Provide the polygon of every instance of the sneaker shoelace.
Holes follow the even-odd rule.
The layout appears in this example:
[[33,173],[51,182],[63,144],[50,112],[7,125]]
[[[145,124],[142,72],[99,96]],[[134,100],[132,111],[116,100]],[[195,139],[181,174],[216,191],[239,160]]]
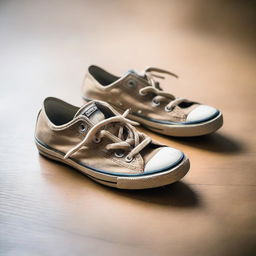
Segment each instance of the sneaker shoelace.
[[[96,143],[100,143],[103,137],[106,137],[114,142],[106,145],[106,150],[116,150],[129,151],[125,158],[125,162],[131,162],[136,155],[152,141],[151,138],[137,131],[133,125],[138,125],[138,123],[133,121],[126,118],[130,110],[126,110],[122,115],[114,116],[107,119],[101,121],[91,128],[82,141],[74,147],[68,151],[64,157],[65,159],[69,157],[83,147],[87,145],[92,141]],[[107,125],[116,123],[119,125],[118,136],[116,136],[109,131],[101,128]],[[123,157],[124,154],[118,154],[114,154],[118,157]],[[126,130],[127,134],[126,139],[124,132]]]
[[149,93],[152,93],[156,95],[152,100],[152,103],[156,106],[160,105],[162,101],[166,101],[166,98],[170,99],[169,103],[165,106],[165,110],[168,112],[172,111],[175,107],[176,106],[183,102],[188,102],[188,100],[184,98],[177,98],[173,95],[167,92],[162,91],[162,90],[159,86],[159,82],[156,81],[155,78],[165,79],[165,77],[154,73],[153,72],[170,75],[176,78],[178,78],[179,77],[175,74],[169,71],[162,69],[153,67],[149,67],[143,72],[142,76],[144,76],[147,80],[150,85],[142,88],[139,91],[140,94],[144,96]]

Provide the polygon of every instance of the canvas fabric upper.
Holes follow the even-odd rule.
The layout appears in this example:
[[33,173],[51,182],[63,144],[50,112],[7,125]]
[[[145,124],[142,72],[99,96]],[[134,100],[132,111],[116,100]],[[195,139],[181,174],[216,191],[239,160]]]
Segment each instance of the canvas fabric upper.
[[[60,105],[63,111],[76,113],[73,119],[63,124],[57,125],[51,121],[47,112],[45,103],[38,116],[36,125],[35,136],[38,141],[53,149],[61,152],[65,154],[83,140],[86,134],[94,125],[89,118],[82,114],[84,108],[89,107],[87,106],[94,103],[92,102],[88,103],[80,109],[76,107],[55,98],[48,98],[46,101],[51,103],[51,101],[57,104],[56,107]],[[154,156],[163,145],[153,141],[148,145],[138,154],[137,154],[132,162],[127,163],[124,158],[119,158],[115,156],[114,152],[107,150],[106,145],[114,142],[104,137],[100,143],[92,142],[85,147],[83,147],[72,155],[71,158],[92,167],[113,173],[135,174],[143,172],[145,164]],[[112,125],[108,125],[104,128],[114,133],[118,124]],[[103,104],[118,116],[120,114],[106,103],[102,102],[99,104]],[[86,131],[81,131],[81,123],[86,127]]]
[[[155,106],[151,103],[155,95],[152,92],[144,96],[139,93],[139,89],[150,85],[144,77],[133,71],[127,73],[120,78],[113,75],[96,66],[91,66],[85,76],[82,88],[83,96],[88,99],[95,99],[107,101],[109,103],[116,109],[123,112],[126,109],[131,109],[130,113],[134,115],[159,120],[177,122],[185,122],[188,114],[200,104],[191,102],[189,106],[184,107],[177,105],[172,111],[168,112],[165,110],[165,106],[170,102],[170,99],[166,98],[166,102],[161,102],[160,106]],[[115,81],[108,84],[103,84],[104,74],[107,73]],[[102,81],[97,77],[100,77],[102,72]]]

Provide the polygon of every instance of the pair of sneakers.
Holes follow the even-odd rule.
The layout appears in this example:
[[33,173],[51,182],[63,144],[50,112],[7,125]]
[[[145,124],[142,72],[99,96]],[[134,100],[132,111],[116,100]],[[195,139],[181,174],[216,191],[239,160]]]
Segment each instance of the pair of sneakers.
[[162,90],[158,81],[164,75],[177,76],[168,71],[157,68],[147,68],[144,72],[140,73],[129,71],[119,78],[97,66],[90,66],[84,80],[82,91],[82,95],[86,103],[80,108],[53,97],[46,98],[40,111],[36,122],[35,141],[38,149],[41,154],[51,159],[65,163],[77,169],[95,181],[105,185],[122,189],[141,189],[157,187],[173,183],[185,176],[190,167],[189,159],[182,151],[158,143],[145,134],[138,131],[134,126],[139,124],[155,132],[171,136],[197,136],[211,133],[222,127],[223,121],[221,112],[215,108],[182,98],[177,98],[173,95]]

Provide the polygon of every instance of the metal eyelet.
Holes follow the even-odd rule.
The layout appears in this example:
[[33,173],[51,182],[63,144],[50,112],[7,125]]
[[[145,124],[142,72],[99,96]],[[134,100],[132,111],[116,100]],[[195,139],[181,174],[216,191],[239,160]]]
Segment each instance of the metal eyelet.
[[94,140],[94,143],[98,144],[99,143],[103,140],[97,137],[94,137],[93,142]]
[[166,112],[171,112],[172,110],[173,109],[166,106],[165,109]]
[[160,104],[160,102],[156,101],[153,99],[152,102],[152,106],[155,107],[159,106]]
[[127,156],[126,156],[125,160],[127,163],[132,162],[134,158]]
[[85,132],[87,130],[87,126],[83,123],[81,123],[80,126],[80,130],[81,132]]
[[136,81],[131,79],[132,80],[128,80],[127,85],[129,88],[134,88],[136,85]]
[[122,158],[124,155],[124,153],[119,153],[121,152],[117,153],[119,152],[115,152],[115,156],[118,158]]

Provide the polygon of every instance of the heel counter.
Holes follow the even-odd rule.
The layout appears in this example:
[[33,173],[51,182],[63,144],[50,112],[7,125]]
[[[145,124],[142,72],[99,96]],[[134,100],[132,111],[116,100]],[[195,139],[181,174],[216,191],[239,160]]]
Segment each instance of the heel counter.
[[92,82],[88,74],[89,73],[86,73],[83,80],[82,85],[82,97],[84,98],[88,98],[90,93],[89,94],[90,90],[91,86],[92,86]]
[[97,84],[97,83],[91,75],[87,73],[84,78],[82,86],[82,96],[84,100],[88,100],[95,99],[101,100],[102,97],[101,96],[103,92],[100,84]]
[[42,132],[42,127],[44,127],[43,114],[43,113],[42,109],[40,109],[37,116],[36,121],[35,128],[34,137],[40,140],[42,139],[41,136],[42,138],[41,134],[43,131]]
[[35,124],[34,137],[37,138],[38,136],[38,124],[39,120],[42,110],[43,109],[40,109],[37,115],[36,121]]

